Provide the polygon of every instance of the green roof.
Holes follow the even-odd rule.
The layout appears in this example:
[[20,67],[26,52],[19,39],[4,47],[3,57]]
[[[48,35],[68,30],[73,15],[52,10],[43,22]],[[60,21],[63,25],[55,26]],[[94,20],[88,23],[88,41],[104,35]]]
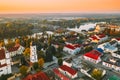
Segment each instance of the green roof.
[[114,76],[111,77],[107,80],[120,80],[120,78],[114,75]]

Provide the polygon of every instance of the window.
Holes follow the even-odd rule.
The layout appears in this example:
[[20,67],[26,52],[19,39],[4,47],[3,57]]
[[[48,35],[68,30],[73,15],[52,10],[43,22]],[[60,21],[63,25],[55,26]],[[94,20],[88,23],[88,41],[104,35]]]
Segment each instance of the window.
[[0,70],[1,73],[3,70]]

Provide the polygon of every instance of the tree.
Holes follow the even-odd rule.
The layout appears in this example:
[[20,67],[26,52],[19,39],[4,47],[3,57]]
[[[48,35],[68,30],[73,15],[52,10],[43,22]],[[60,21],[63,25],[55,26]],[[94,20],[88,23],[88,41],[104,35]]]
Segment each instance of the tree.
[[53,47],[49,46],[46,51],[45,53],[46,55],[46,59],[45,57],[46,62],[50,62],[53,61],[53,53],[52,48]]
[[18,38],[15,40],[15,44],[20,44],[20,40]]
[[8,80],[8,78],[13,76],[13,74],[5,74],[7,75],[2,75],[0,76],[0,80]]
[[1,41],[0,42],[0,47],[3,47],[5,44],[3,40]]
[[60,66],[64,63],[63,62],[62,58],[59,58],[58,61],[59,66]]
[[45,59],[45,53],[42,51],[38,51],[37,53],[38,59],[43,58]]
[[97,80],[102,80],[102,70],[98,69],[94,69],[91,74],[91,76]]
[[41,57],[38,61],[39,66],[42,67],[43,67],[44,63],[44,59],[42,58]]
[[23,76],[27,74],[28,67],[26,66],[21,66],[20,68],[20,72]]
[[15,44],[16,43],[11,40],[13,39],[8,39],[8,43],[5,45],[7,49],[12,48],[10,47],[14,47]]
[[29,57],[30,55],[30,48],[26,48],[24,52],[25,57]]
[[39,66],[38,62],[34,62],[36,63],[33,63],[33,69],[36,70],[40,67]]
[[51,50],[53,55],[57,54],[56,53],[56,50],[54,46],[51,46]]
[[92,46],[86,46],[85,48],[85,52],[88,52],[94,49],[93,48]]

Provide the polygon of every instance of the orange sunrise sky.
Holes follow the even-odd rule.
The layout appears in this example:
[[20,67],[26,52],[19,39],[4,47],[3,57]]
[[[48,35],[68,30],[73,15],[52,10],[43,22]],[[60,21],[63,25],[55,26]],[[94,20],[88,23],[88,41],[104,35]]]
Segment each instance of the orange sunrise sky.
[[0,13],[49,13],[53,12],[51,13],[66,12],[119,12],[120,10],[120,0],[0,0]]

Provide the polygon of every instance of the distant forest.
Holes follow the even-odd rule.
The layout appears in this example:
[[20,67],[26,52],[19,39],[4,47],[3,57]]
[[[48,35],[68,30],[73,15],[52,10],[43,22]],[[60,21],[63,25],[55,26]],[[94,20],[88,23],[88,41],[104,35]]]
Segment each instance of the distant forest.
[[31,24],[25,23],[21,22],[23,23],[19,22],[9,22],[7,23],[0,23],[0,39],[8,38],[19,37],[17,36],[22,36],[30,34],[32,34],[31,29],[32,31],[33,25]]
[[[44,31],[49,30],[53,27],[52,26],[54,27],[55,26],[59,26],[59,28],[68,28],[68,27],[72,28],[76,26],[78,27],[82,24],[90,22],[105,22],[115,25],[119,25],[120,27],[120,20],[119,16],[118,18],[111,17],[113,18],[81,18],[70,20],[63,19],[56,21],[50,21],[46,19],[41,21],[39,18],[35,19],[37,18],[32,18],[28,20],[29,19],[25,19],[22,21],[20,21],[18,17],[18,20],[12,21],[12,17],[9,21],[5,22],[7,21],[3,22],[0,22],[0,39],[8,38],[12,38],[21,36],[25,36],[28,35],[33,34],[33,30],[36,30],[34,29],[41,31],[39,30]],[[34,23],[37,23],[37,25],[32,24]],[[53,25],[49,27],[48,29],[49,24],[50,25]],[[45,26],[40,26],[43,25]]]

